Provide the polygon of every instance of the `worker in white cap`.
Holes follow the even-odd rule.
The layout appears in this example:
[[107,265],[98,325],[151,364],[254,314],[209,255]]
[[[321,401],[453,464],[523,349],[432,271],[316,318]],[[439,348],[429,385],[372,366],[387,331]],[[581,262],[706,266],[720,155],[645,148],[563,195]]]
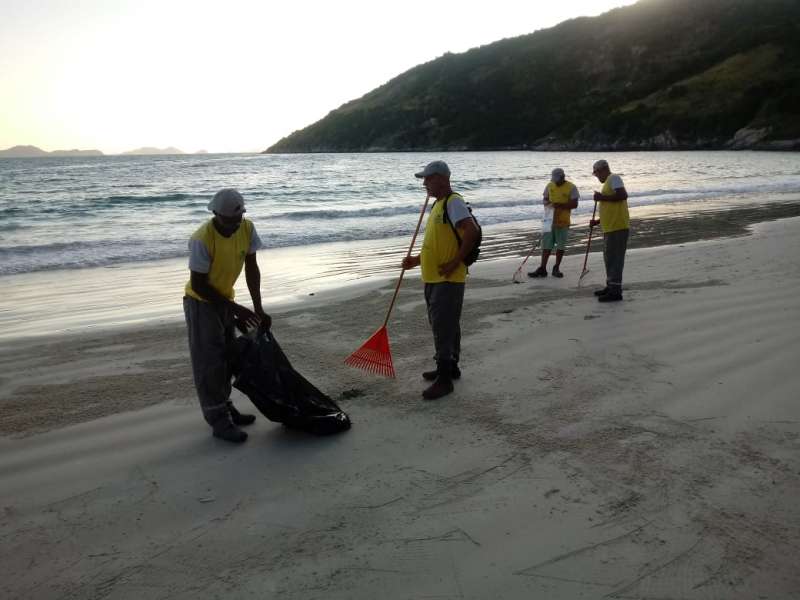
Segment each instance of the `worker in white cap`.
[[436,199],[431,209],[425,228],[424,240],[420,254],[406,257],[402,263],[403,270],[420,267],[429,322],[433,333],[435,352],[436,369],[423,372],[422,378],[434,382],[421,393],[428,400],[438,399],[454,391],[453,380],[462,377],[459,365],[461,345],[461,316],[468,270],[466,261],[480,238],[480,229],[461,195],[453,191],[450,180],[451,173],[447,164],[441,160],[431,162],[422,170],[414,174],[416,178],[421,179],[428,195]]
[[552,276],[559,278],[563,277],[560,267],[565,251],[571,222],[570,217],[571,210],[576,209],[580,197],[577,187],[571,182],[566,179],[564,169],[556,168],[551,171],[551,180],[546,186],[543,193],[543,203],[545,207],[552,207],[554,211],[552,230],[543,234],[541,243],[542,247],[541,264],[536,270],[528,273],[529,277],[538,278],[547,276],[547,262],[554,248],[556,253],[555,265],[552,270]]
[[[239,413],[230,400],[232,374],[229,361],[234,342],[234,329],[236,322],[245,328],[271,325],[271,318],[263,310],[260,289],[261,276],[256,257],[256,251],[263,246],[253,223],[243,217],[245,210],[244,198],[237,190],[228,188],[216,193],[207,207],[214,215],[192,234],[189,243],[189,261],[190,279],[185,286],[184,309],[188,332],[190,353],[195,385],[204,418],[211,427],[213,436],[239,444],[247,439],[247,434],[239,428],[254,422],[256,416]],[[253,305],[253,310],[235,302],[234,285],[243,268]]]
[[594,200],[599,203],[599,220],[591,221],[591,226],[600,225],[603,231],[604,247],[604,259],[607,279],[605,288],[594,292],[600,302],[614,302],[622,300],[622,277],[630,227],[629,213],[627,201],[628,195],[621,177],[611,172],[608,161],[600,159],[593,164],[593,175],[603,184],[601,191],[594,193]]

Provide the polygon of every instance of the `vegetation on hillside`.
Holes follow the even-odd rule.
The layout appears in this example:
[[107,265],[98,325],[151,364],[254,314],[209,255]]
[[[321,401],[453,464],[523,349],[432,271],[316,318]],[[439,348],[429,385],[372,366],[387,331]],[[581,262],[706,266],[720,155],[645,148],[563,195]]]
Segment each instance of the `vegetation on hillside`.
[[459,54],[448,54],[412,69],[371,92],[332,111],[325,118],[277,142],[266,152],[364,151],[440,149],[639,149],[749,147],[800,147],[800,1],[791,0],[643,0],[632,6],[614,10],[598,17],[573,19],[547,30],[500,41]]

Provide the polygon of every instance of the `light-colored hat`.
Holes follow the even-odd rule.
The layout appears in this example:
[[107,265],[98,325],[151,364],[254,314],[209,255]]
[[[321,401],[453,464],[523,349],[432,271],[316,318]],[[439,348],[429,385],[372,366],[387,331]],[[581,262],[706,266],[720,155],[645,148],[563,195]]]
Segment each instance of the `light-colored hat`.
[[604,168],[607,169],[609,168],[608,162],[604,159],[600,159],[593,164],[593,172],[595,172],[599,170]]
[[245,212],[245,204],[244,199],[240,193],[235,189],[231,188],[226,188],[218,191],[208,205],[208,210],[225,217],[235,217],[240,215]]
[[554,168],[551,173],[551,180],[554,184],[558,182],[565,178],[565,174],[563,168]]
[[415,178],[423,178],[432,175],[437,174],[449,177],[451,174],[449,167],[444,161],[438,160],[429,163],[423,170],[415,174]]

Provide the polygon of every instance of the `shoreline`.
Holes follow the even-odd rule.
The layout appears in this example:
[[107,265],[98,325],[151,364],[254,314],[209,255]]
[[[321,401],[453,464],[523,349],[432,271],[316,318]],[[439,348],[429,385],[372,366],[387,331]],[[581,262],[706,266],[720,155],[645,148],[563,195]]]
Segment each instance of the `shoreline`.
[[[0,337],[0,372],[12,374],[0,377],[0,436],[25,436],[113,414],[124,404],[126,410],[137,410],[176,396],[191,404],[193,396],[182,313],[172,318],[145,319],[49,334]],[[696,245],[720,243],[753,235],[753,228],[776,220],[800,218],[800,201],[777,204],[685,212],[679,216],[631,217],[632,235],[628,256],[654,255]],[[326,287],[304,296],[298,294],[281,302],[264,301],[279,331],[282,324],[288,325],[290,339],[310,327],[323,325],[322,314],[329,311],[342,321],[324,324],[325,331],[360,329],[366,340],[374,321],[376,328],[384,309],[380,302],[393,292],[395,269],[362,280]],[[468,287],[468,297],[480,298],[508,285],[523,256],[519,253],[530,233],[517,230],[485,236],[482,257],[472,269]],[[575,249],[584,248],[588,226],[574,223],[563,267],[564,280],[543,279],[534,286],[529,279],[526,288],[537,293],[536,302],[568,301],[588,295],[592,280],[602,274],[602,239],[593,241],[588,274],[580,289],[577,284],[583,257]],[[408,274],[390,322],[390,329],[405,309],[398,304],[405,298],[416,311],[423,303],[413,300],[414,291],[420,284],[418,269]],[[41,376],[42,369],[28,370],[25,364],[42,356],[45,370],[59,364],[55,377]],[[149,348],[145,356],[132,361],[126,352],[143,346]],[[155,379],[169,384],[166,390],[155,391],[147,382]],[[31,416],[25,408],[42,397],[48,398]],[[523,272],[534,269],[540,255],[538,249],[525,266]],[[371,306],[371,320],[353,307],[363,304]],[[623,289],[635,290],[642,285],[627,278]],[[75,409],[58,416],[63,399]],[[105,405],[104,397],[125,396]],[[651,285],[670,287],[675,279]],[[50,381],[73,381],[65,388]],[[239,281],[237,292],[249,297]],[[414,327],[417,334],[425,331],[425,324]],[[36,373],[35,381],[21,381]],[[342,361],[349,352],[342,346]],[[511,303],[516,307],[521,299],[515,298]],[[360,344],[354,338],[352,351]]]
[[278,152],[267,149],[262,151],[200,152],[159,153],[145,154],[128,152],[110,153],[97,150],[65,150],[48,151],[42,150],[43,154],[23,155],[0,154],[0,159],[18,160],[22,159],[73,158],[77,159],[119,157],[205,157],[224,156],[330,154],[367,154],[445,153],[538,152],[547,153],[570,152],[598,153],[639,152],[665,153],[672,152],[748,152],[797,153],[800,149],[800,138],[799,139],[775,140],[749,146],[733,147],[724,145],[718,146],[675,146],[651,147],[602,145],[598,146],[574,147],[570,144],[556,145],[548,143],[537,146],[508,146],[489,148],[469,148],[465,147],[453,148],[442,147],[407,149],[384,149],[349,151],[334,150],[292,151],[283,150]]
[[[8,303],[0,313],[0,346],[25,338],[45,339],[55,335],[76,335],[105,330],[122,331],[155,323],[159,326],[171,325],[183,320],[179,299],[187,276],[185,258],[75,270],[43,271],[2,277]],[[310,306],[344,297],[352,298],[365,290],[374,289],[397,276],[397,264],[407,249],[407,238],[391,238],[383,240],[340,242],[259,251],[265,309],[269,312],[287,310],[311,302]],[[704,203],[681,203],[632,207],[631,212],[632,231],[630,248],[660,246],[744,234],[747,225],[763,221],[800,215],[800,197],[791,195],[760,204],[748,201],[732,205],[721,200]],[[521,221],[485,227],[481,257],[476,272],[480,272],[481,264],[513,257],[524,257],[538,235],[538,221]],[[588,213],[573,219],[566,259],[582,254],[588,231]],[[248,303],[250,298],[241,276],[236,288],[237,297]],[[592,243],[592,253],[600,251],[602,241]]]
[[337,150],[333,149],[323,150],[292,150],[284,149],[273,151],[269,148],[255,153],[265,155],[332,154],[389,154],[412,153],[438,153],[459,152],[470,153],[493,152],[575,152],[611,153],[620,152],[776,152],[797,153],[800,149],[800,138],[792,139],[772,140],[745,145],[734,145],[732,139],[723,143],[703,145],[699,144],[666,144],[660,145],[656,143],[638,144],[602,144],[583,146],[566,142],[551,143],[547,142],[537,145],[504,146],[479,148],[461,147],[430,147],[397,149],[381,148],[354,150]]

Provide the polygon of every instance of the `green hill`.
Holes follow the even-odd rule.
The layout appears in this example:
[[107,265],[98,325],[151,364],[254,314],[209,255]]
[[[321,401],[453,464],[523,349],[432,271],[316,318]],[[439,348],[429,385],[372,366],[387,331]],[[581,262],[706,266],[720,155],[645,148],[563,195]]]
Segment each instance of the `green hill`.
[[264,152],[311,152],[515,149],[670,149],[743,148],[800,149],[800,0],[643,0],[632,6],[613,10],[598,17],[574,19],[535,33],[500,41],[459,54],[447,54],[404,73],[357,100],[346,103],[317,122],[280,140]]

